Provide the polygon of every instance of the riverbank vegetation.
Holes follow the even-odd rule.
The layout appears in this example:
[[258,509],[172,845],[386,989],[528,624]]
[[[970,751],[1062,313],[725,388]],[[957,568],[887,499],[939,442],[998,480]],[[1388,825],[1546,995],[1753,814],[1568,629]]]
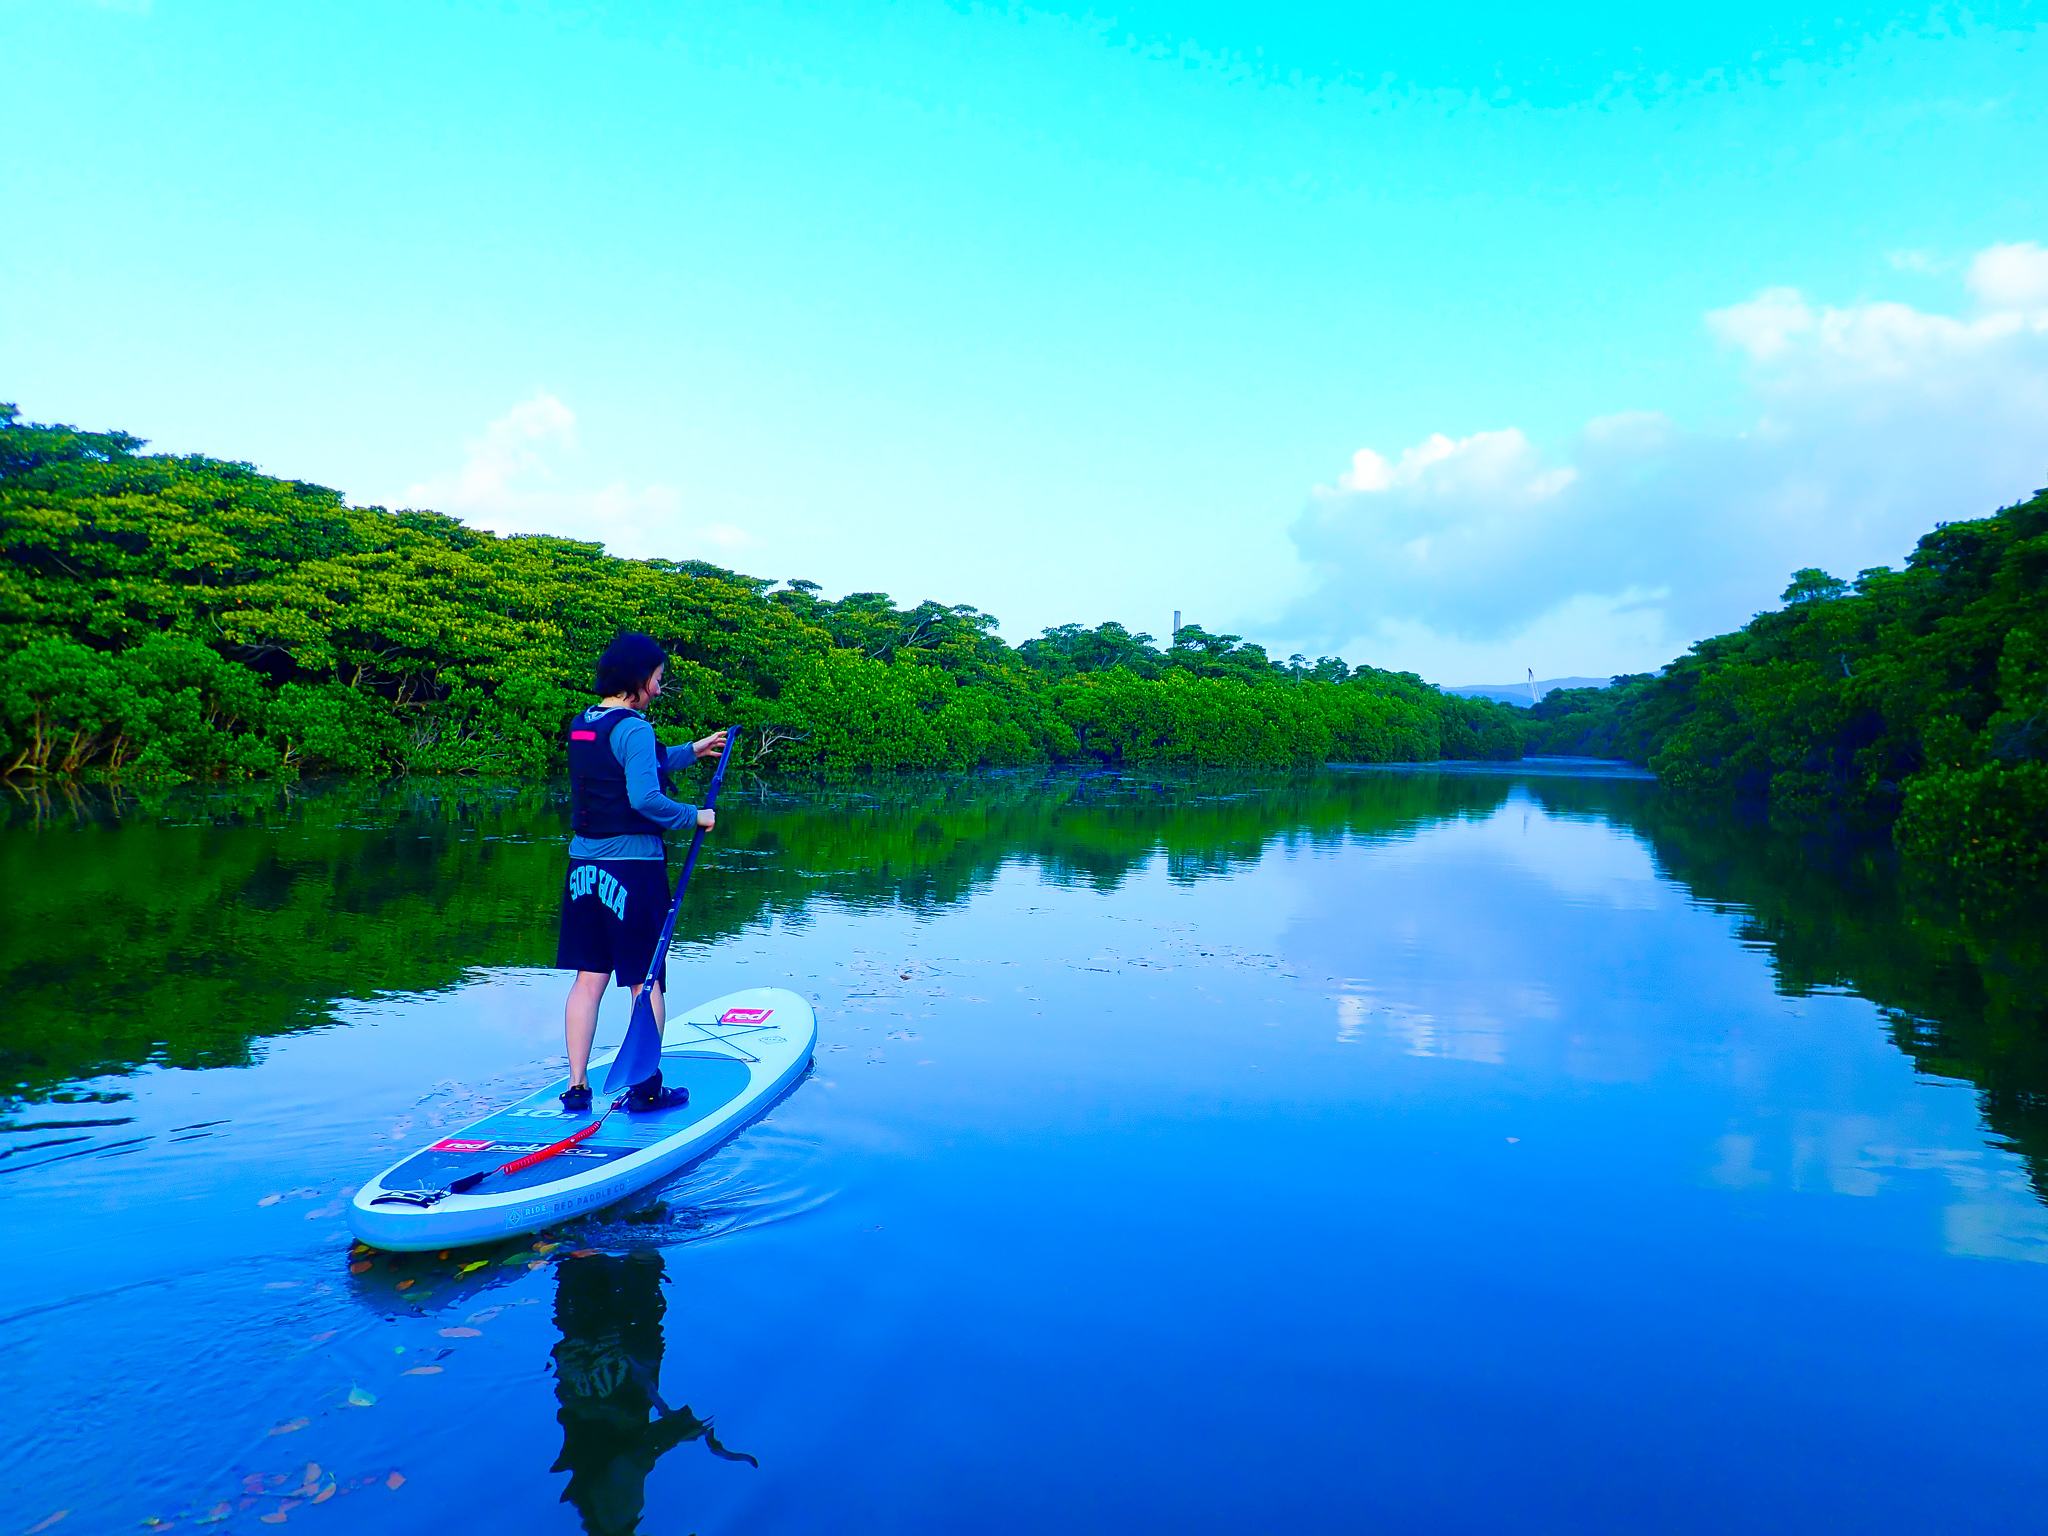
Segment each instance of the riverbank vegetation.
[[1911,860],[1997,885],[2048,879],[2048,580],[2048,491],[1987,518],[1941,525],[1921,540],[1901,570],[1870,568],[1849,582],[1813,568],[1795,573],[1781,609],[1760,615],[1740,631],[1706,640],[1658,674],[1618,678],[1610,689],[1555,692],[1530,711],[1530,751],[1624,757],[1646,764],[1685,800],[1751,808],[1781,827],[1822,828],[1860,835],[1890,831]]
[[338,492],[206,457],[146,455],[132,435],[28,424],[0,405],[0,767],[13,776],[266,777],[327,770],[361,776],[458,772],[533,774],[559,763],[561,723],[588,695],[590,662],[619,628],[651,631],[674,656],[653,717],[670,740],[724,721],[743,726],[749,764],[819,777],[1079,761],[1180,769],[1309,767],[1332,759],[1365,762],[1518,757],[1517,721],[1504,705],[1448,697],[1415,676],[1298,657],[1276,663],[1258,646],[1188,625],[1165,648],[1116,624],[1062,626],[1013,649],[976,608],[929,601],[904,609],[880,592],[827,600],[814,582],[755,579],[696,560],[624,560],[591,543],[551,537],[497,537],[431,511],[349,507]]

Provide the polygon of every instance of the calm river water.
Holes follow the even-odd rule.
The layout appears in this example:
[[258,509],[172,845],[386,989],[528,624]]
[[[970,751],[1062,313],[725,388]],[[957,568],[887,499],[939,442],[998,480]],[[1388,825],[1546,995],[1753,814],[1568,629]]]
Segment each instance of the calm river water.
[[0,1180],[11,1261],[0,1269],[0,1493],[13,1531],[738,1532],[2019,1532],[2048,1510],[2048,1226],[2031,1157],[2048,1151],[2039,923],[1985,936],[1911,905],[1878,866],[1680,815],[1651,783],[1553,773],[1340,772],[1267,783],[996,777],[862,793],[734,796],[690,910],[679,997],[780,983],[817,999],[822,1031],[815,1071],[765,1122],[647,1199],[534,1243],[351,1264],[342,1200],[403,1148],[546,1080],[560,1059],[561,977],[550,971],[563,809],[554,790],[456,784],[91,796],[20,804],[0,837],[0,1038],[10,1096]]

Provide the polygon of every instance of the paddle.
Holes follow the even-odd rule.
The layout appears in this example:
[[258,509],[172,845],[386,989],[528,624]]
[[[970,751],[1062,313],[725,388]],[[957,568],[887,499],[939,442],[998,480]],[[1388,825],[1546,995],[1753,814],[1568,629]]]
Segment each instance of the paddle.
[[[607,1075],[603,1091],[610,1093],[648,1079],[660,1067],[661,1031],[653,1010],[655,979],[662,969],[695,864],[705,836],[705,828],[698,826],[686,855],[671,908],[651,958],[647,977],[636,998],[626,1035]],[[714,809],[733,746],[739,733],[735,726],[727,730],[725,746],[705,795],[703,809]]]

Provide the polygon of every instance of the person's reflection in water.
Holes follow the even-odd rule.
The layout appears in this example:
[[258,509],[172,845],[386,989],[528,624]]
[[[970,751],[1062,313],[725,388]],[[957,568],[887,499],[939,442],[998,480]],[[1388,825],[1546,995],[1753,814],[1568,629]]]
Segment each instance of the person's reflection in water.
[[591,1536],[633,1536],[645,1506],[645,1478],[661,1456],[680,1442],[701,1438],[713,1455],[758,1466],[755,1457],[727,1450],[688,1408],[672,1409],[659,1394],[658,1381],[663,1352],[664,1262],[658,1251],[639,1251],[620,1257],[604,1255],[567,1259],[557,1266],[556,1322],[563,1335],[553,1352],[564,1447],[552,1471],[571,1473],[563,1500],[575,1504]]

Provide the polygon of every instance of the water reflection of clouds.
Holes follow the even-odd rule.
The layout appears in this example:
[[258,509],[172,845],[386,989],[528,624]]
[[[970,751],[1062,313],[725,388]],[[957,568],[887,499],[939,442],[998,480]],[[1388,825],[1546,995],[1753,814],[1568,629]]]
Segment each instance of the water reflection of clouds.
[[1346,981],[1346,990],[1335,996],[1337,1042],[1351,1044],[1369,1038],[1387,1038],[1401,1047],[1405,1055],[1499,1064],[1505,1060],[1506,1032],[1487,1020],[1468,1020],[1456,1026],[1440,1020],[1436,1016],[1381,998],[1365,983]]
[[[1941,1218],[1944,1250],[1952,1255],[2048,1263],[2048,1214],[2036,1198],[2022,1162],[2008,1152],[1983,1145],[1973,1114],[1949,1127],[1933,1123],[1919,1094],[1893,1116],[1808,1110],[1795,1114],[1783,1137],[1731,1132],[1716,1139],[1707,1181],[1737,1192],[1781,1185],[1792,1192],[1870,1199],[1901,1183],[1946,1186]],[[1899,1138],[1908,1121],[1917,1137],[1952,1136],[1944,1143]]]
[[1571,1075],[1597,1081],[1638,1080],[1652,1073],[1664,1047],[1664,1026],[1642,1006],[1668,968],[1663,928],[1685,903],[1670,901],[1648,852],[1634,835],[1595,819],[1554,816],[1519,791],[1488,817],[1446,819],[1417,829],[1411,837],[1292,860],[1301,891],[1292,899],[1281,952],[1303,973],[1345,977],[1334,997],[1336,1039],[1350,1045],[1382,1040],[1403,1056],[1499,1065],[1514,1056],[1549,1062]]
[[1547,812],[1520,787],[1497,814],[1470,828],[1475,843],[1490,854],[1539,879],[1570,903],[1605,906],[1619,910],[1653,910],[1668,898],[1668,883],[1657,871],[1648,848],[1640,839],[1605,822],[1577,816],[1556,816]]
[[1883,1197],[1922,1205],[1947,1254],[2048,1263],[2048,1216],[2034,1196],[2022,1160],[1987,1141],[1975,1096],[1958,1085],[1926,1081],[1891,1044],[1879,1012],[1864,998],[1817,989],[1795,1001],[1778,994],[1768,952],[1738,940],[1745,913],[1705,905],[1660,871],[1636,833],[1589,816],[1552,814],[1519,791],[1485,819],[1445,818],[1406,838],[1289,860],[1300,886],[1279,948],[1300,973],[1327,976],[1337,1044],[1446,1066],[1413,1088],[1448,1109],[1500,1080],[1456,1076],[1449,1064],[1510,1067],[1516,1080],[1547,1096],[1546,1078],[1624,1091],[1592,1114],[1656,1121],[1631,1133],[1669,1142],[1704,1185],[1747,1195]]

